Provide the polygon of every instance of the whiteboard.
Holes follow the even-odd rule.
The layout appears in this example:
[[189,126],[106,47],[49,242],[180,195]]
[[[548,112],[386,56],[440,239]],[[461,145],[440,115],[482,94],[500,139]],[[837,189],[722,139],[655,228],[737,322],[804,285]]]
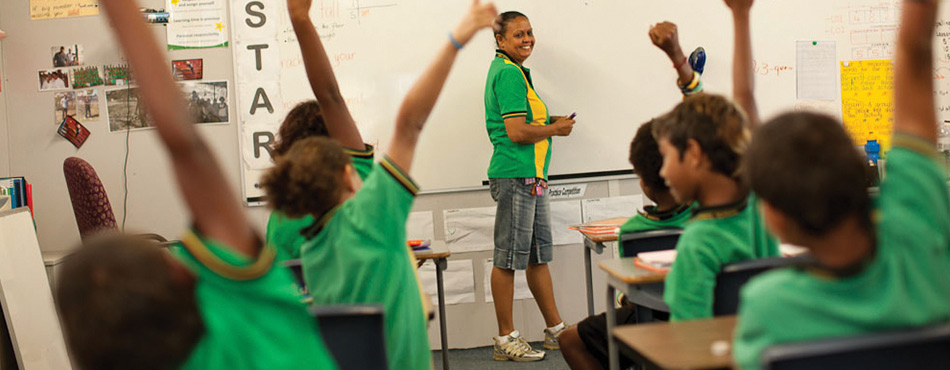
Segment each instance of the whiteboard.
[[[650,43],[647,33],[650,25],[665,19],[678,24],[685,53],[700,45],[706,47],[708,58],[704,80],[707,91],[731,96],[732,17],[722,1],[671,0],[659,1],[623,0],[498,0],[499,11],[518,10],[529,16],[538,42],[533,54],[524,64],[532,70],[535,87],[553,115],[579,113],[572,136],[554,138],[550,175],[630,169],[627,162],[629,142],[640,124],[671,109],[681,99],[670,60]],[[393,120],[402,98],[471,2],[466,0],[314,0],[312,15],[335,69],[343,93],[365,139],[383,152],[392,133]],[[840,88],[834,101],[796,100],[796,41],[834,41],[838,61],[893,58],[900,11],[900,0],[800,1],[757,1],[752,16],[753,44],[758,102],[764,119],[787,110],[814,110],[840,116]],[[424,190],[463,188],[482,185],[492,151],[485,128],[483,95],[487,70],[494,55],[494,41],[490,32],[482,32],[459,55],[449,79],[423,133],[411,174]],[[284,109],[299,101],[312,98],[284,8],[272,9],[279,18],[279,88]],[[942,105],[950,106],[946,92],[950,90],[939,71],[950,73],[950,50],[941,49],[937,72]],[[232,0],[234,33],[255,32],[240,29],[248,14],[242,12],[249,0]],[[235,36],[235,63],[240,65],[241,36]],[[252,189],[256,174],[246,176],[245,186]],[[943,22],[940,29],[950,35],[950,24]],[[243,76],[236,67],[239,90]]]
[[14,348],[19,369],[28,370],[55,370],[71,368],[61,327],[56,313],[50,288],[30,212],[25,208],[0,213],[0,298],[4,315]]

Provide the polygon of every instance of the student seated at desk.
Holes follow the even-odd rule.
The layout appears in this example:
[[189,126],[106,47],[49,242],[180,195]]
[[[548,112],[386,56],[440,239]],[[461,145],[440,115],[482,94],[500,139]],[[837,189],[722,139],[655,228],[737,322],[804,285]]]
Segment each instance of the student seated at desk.
[[193,229],[186,233],[172,255],[154,243],[126,236],[103,237],[80,248],[63,266],[57,286],[57,304],[71,356],[82,369],[261,369],[336,369],[320,335],[317,322],[299,301],[290,272],[275,265],[275,250],[264,243],[248,223],[228,181],[209,148],[197,133],[180,88],[173,80],[165,56],[142,18],[135,0],[100,0],[139,82],[141,98],[154,121],[163,144],[168,149],[179,186],[193,219]]
[[406,224],[417,188],[408,175],[419,137],[460,49],[480,30],[491,26],[497,14],[493,3],[482,4],[475,0],[463,19],[439,47],[436,57],[408,92],[395,120],[395,129],[385,158],[376,165],[364,183],[356,175],[350,160],[338,142],[327,138],[311,137],[295,142],[287,153],[276,158],[274,167],[266,173],[261,182],[273,207],[289,217],[313,216],[317,221],[304,230],[307,241],[300,247],[304,277],[314,304],[370,303],[383,305],[387,353],[390,370],[429,370],[432,366],[426,323],[425,302],[415,269],[415,260],[406,242]]
[[[632,217],[620,227],[620,235],[651,230],[682,228],[690,216],[691,206],[678,204],[664,180],[659,174],[663,160],[652,133],[654,120],[641,125],[631,143],[630,148],[629,160],[640,180],[640,186],[644,194],[657,205],[644,207],[643,211]],[[587,318],[565,330],[559,337],[562,355],[572,369],[593,369],[608,368],[608,362],[606,316],[602,313]],[[685,59],[679,45],[676,26],[668,22],[662,22],[651,28],[650,35],[653,42],[667,54],[674,63],[679,63]],[[619,324],[633,324],[636,318],[634,305],[624,300],[625,304],[616,312]],[[690,65],[683,63],[676,66],[681,81],[685,78],[699,78]],[[701,83],[695,82],[699,89],[683,90],[684,94],[701,92]],[[624,359],[621,363],[626,367],[633,365]],[[620,248],[620,255],[623,257],[622,244],[618,244]]]
[[932,1],[904,1],[895,68],[895,104],[892,147],[887,159],[887,175],[880,188],[879,198],[872,203],[864,183],[864,160],[840,123],[831,117],[806,113],[790,113],[773,119],[758,132],[748,154],[748,181],[762,200],[765,219],[770,229],[785,241],[808,248],[817,262],[814,267],[770,272],[754,279],[743,289],[734,349],[735,362],[744,370],[759,369],[761,352],[774,344],[858,335],[863,333],[889,331],[950,321],[950,206],[943,160],[935,150],[936,137],[932,46],[938,2]]
[[[295,142],[310,137],[329,137],[339,142],[350,157],[352,165],[361,179],[365,180],[372,168],[374,155],[372,146],[364,143],[356,125],[341,94],[328,57],[317,32],[309,17],[311,0],[287,0],[288,11],[301,53],[309,82],[316,99],[299,103],[288,113],[280,127],[278,139],[271,152],[275,157],[285,154]],[[300,247],[306,239],[300,231],[314,224],[315,220],[310,214],[299,218],[291,218],[274,209],[268,220],[266,232],[266,241],[277,248],[279,261],[300,258]]]
[[759,121],[753,92],[752,59],[748,18],[753,0],[726,0],[734,15],[735,35],[733,90],[735,103],[719,95],[702,94],[689,96],[668,115],[654,123],[654,134],[664,161],[660,173],[680,203],[698,203],[676,246],[678,253],[665,282],[664,300],[670,308],[671,321],[693,320],[712,317],[716,277],[724,265],[745,260],[780,256],[777,243],[765,230],[758,209],[758,200],[740,181],[740,161],[749,140],[749,132]]

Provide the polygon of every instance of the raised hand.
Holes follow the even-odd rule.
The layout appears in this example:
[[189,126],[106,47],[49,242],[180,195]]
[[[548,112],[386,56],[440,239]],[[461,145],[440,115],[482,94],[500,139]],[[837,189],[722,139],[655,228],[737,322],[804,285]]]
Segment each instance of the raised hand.
[[475,33],[481,29],[493,26],[498,13],[494,4],[490,2],[483,4],[478,0],[474,0],[469,10],[451,34],[460,44],[465,45],[473,37]]
[[671,58],[678,54],[682,56],[682,53],[678,39],[678,33],[676,25],[670,22],[662,22],[655,25],[650,28],[649,35],[653,44],[665,52]]
[[738,11],[746,11],[750,10],[753,4],[754,0],[724,0],[725,4],[731,9],[735,12]]
[[309,11],[311,7],[312,0],[287,0],[288,12],[291,17],[304,17],[309,18]]

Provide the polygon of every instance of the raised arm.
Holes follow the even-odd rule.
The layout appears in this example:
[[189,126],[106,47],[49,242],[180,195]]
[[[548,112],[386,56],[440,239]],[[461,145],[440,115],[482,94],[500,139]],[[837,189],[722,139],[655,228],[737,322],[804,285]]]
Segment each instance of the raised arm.
[[681,48],[678,38],[678,31],[676,25],[670,22],[661,22],[651,27],[649,33],[652,43],[666,54],[673,64],[678,76],[678,85],[688,84],[692,81],[694,72]]
[[933,37],[938,5],[936,1],[930,0],[918,1],[906,0],[903,4],[903,14],[898,39],[895,73],[895,95],[894,132],[914,135],[933,143],[937,142],[936,119],[933,91]]
[[748,116],[751,130],[757,127],[760,122],[756,101],[754,95],[754,78],[750,23],[750,11],[754,0],[725,0],[726,5],[732,10],[734,22],[734,43],[733,76],[733,97],[737,104],[745,111]]
[[310,86],[319,104],[324,115],[324,121],[330,137],[339,142],[346,148],[360,150],[364,150],[364,143],[361,136],[341,94],[328,57],[317,32],[311,21],[309,14],[312,0],[287,0],[288,8],[292,25],[298,40]]
[[181,89],[173,80],[164,55],[138,10],[138,2],[130,0],[100,0],[135,75],[139,88],[139,95],[156,125],[159,135],[169,152],[178,184],[193,218],[194,225],[206,236],[220,241],[244,254],[256,256],[260,248],[259,240],[245,219],[243,211],[224,174],[214,158],[212,153],[194,129]]
[[[392,162],[404,171],[409,171],[418,139],[422,129],[439,95],[456,57],[458,50],[450,40],[445,40],[435,59],[408,92],[397,115],[395,131],[387,154]],[[493,3],[480,4],[480,0],[474,0],[467,14],[450,35],[461,45],[467,44],[478,30],[491,26],[498,13]]]

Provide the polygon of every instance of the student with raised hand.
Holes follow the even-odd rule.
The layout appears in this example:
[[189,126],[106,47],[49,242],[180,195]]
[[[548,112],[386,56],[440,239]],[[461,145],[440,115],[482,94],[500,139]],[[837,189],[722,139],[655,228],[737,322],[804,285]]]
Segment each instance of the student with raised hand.
[[[701,79],[701,72],[694,70],[689,58],[685,56],[679,43],[677,26],[673,23],[664,21],[651,26],[649,36],[653,44],[659,48],[669,57],[677,72],[677,84],[684,96],[691,95],[695,93],[702,92],[703,86]],[[697,49],[694,54],[699,53],[701,49]]]
[[[279,138],[272,151],[275,157],[285,154],[296,141],[309,137],[318,136],[330,137],[342,145],[346,154],[350,156],[354,168],[361,179],[366,179],[373,165],[373,147],[365,144],[343,98],[325,50],[309,15],[312,0],[288,0],[287,4],[291,22],[299,44],[309,82],[316,99],[300,103],[288,113],[279,130]],[[315,219],[308,215],[298,218],[290,218],[277,211],[272,211],[267,224],[266,241],[277,248],[279,261],[300,258],[300,246],[307,240],[300,231],[314,224]]]
[[395,130],[386,155],[362,184],[340,144],[327,138],[312,137],[297,141],[287,153],[276,158],[275,165],[263,178],[262,184],[273,207],[290,217],[312,216],[318,221],[305,231],[307,240],[301,249],[304,276],[315,304],[372,303],[384,306],[387,353],[390,369],[430,369],[432,365],[427,333],[423,297],[415,269],[415,260],[406,243],[405,228],[417,188],[408,175],[420,133],[436,101],[459,51],[478,31],[491,25],[497,13],[492,3],[483,4],[475,0],[464,18],[441,45],[433,62],[408,92],[396,117]]
[[654,133],[664,160],[660,173],[672,189],[674,197],[681,203],[698,203],[676,247],[678,253],[665,282],[664,301],[669,305],[672,322],[708,318],[713,316],[713,296],[717,275],[725,264],[752,259],[779,256],[777,243],[765,230],[758,208],[758,198],[741,182],[740,162],[749,141],[750,131],[757,121],[754,96],[752,90],[751,52],[748,15],[753,0],[725,0],[735,19],[736,41],[734,67],[735,103],[721,96],[708,94],[699,94],[688,97],[670,113],[654,125]]
[[193,228],[186,233],[171,255],[154,243],[127,236],[108,236],[85,245],[64,264],[57,287],[57,304],[72,357],[84,369],[286,369],[295,368],[332,369],[336,368],[320,337],[316,321],[299,302],[290,271],[275,266],[275,249],[266,246],[245,219],[243,211],[213,154],[195,130],[180,89],[171,76],[159,47],[138,11],[136,2],[127,0],[101,0],[102,4],[137,78],[142,99],[155,122],[160,138],[170,154],[176,179],[193,221]]
[[772,271],[754,279],[743,289],[734,348],[735,363],[745,370],[760,369],[762,351],[775,344],[860,335],[865,333],[896,330],[946,322],[950,315],[950,206],[945,171],[935,149],[937,132],[932,78],[934,25],[938,8],[936,1],[904,1],[895,68],[895,103],[893,149],[888,153],[887,174],[875,203],[869,197],[864,181],[864,160],[840,123],[834,118],[811,113],[787,113],[768,122],[756,134],[747,157],[748,181],[761,198],[764,215],[770,230],[785,241],[808,248],[816,262],[806,268]]

